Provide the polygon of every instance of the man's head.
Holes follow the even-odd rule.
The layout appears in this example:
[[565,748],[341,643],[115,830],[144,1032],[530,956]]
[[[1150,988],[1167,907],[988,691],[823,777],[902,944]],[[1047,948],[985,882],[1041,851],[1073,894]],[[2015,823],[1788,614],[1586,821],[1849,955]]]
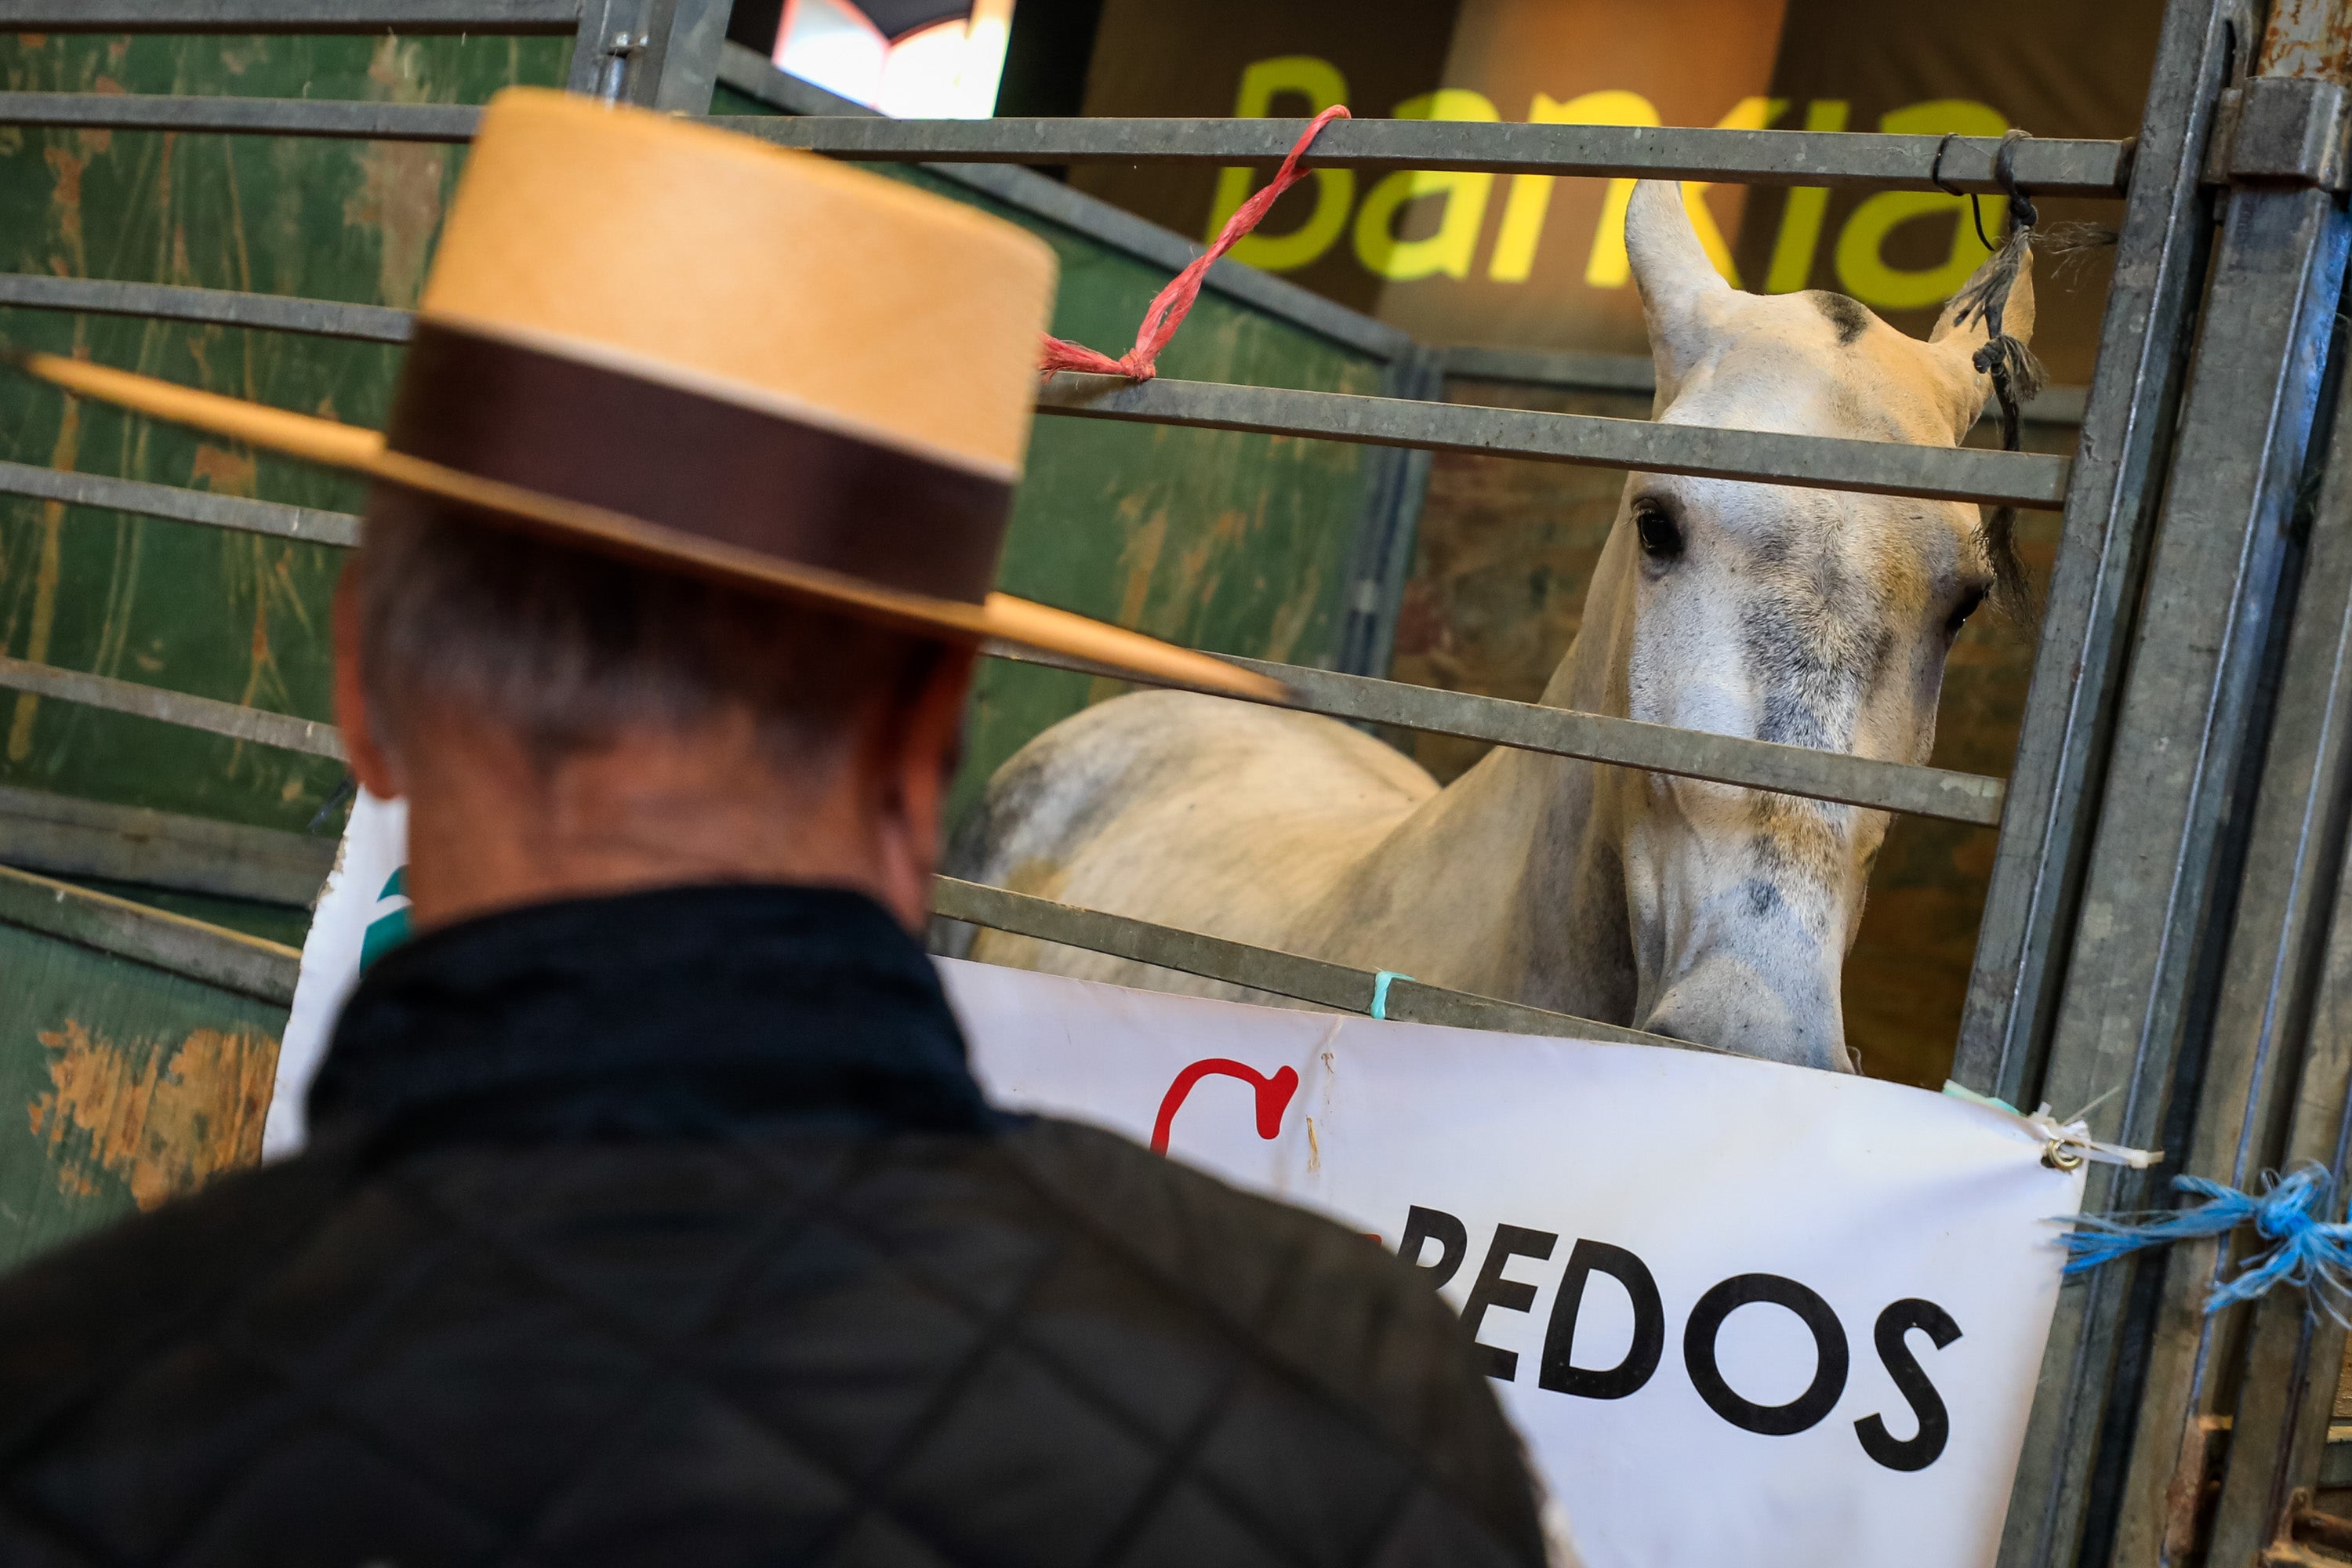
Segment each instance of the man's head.
[[337,603],[338,709],[357,776],[374,794],[410,801],[410,889],[417,921],[427,926],[505,906],[665,884],[746,879],[824,882],[872,893],[911,928],[921,921],[937,848],[940,807],[956,756],[971,649],[795,602],[566,547],[394,487],[379,486]]

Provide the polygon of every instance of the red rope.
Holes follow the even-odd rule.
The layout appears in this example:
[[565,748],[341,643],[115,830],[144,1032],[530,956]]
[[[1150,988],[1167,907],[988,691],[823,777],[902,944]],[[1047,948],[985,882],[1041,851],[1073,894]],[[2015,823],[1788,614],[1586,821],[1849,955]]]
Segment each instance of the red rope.
[[1297,167],[1305,153],[1329,121],[1350,117],[1346,107],[1336,105],[1315,117],[1269,184],[1236,209],[1209,249],[1179,273],[1154,300],[1143,317],[1132,350],[1115,360],[1095,350],[1045,334],[1040,373],[1048,376],[1061,370],[1122,375],[1139,381],[1154,377],[1156,359],[1171,339],[1195,302],[1207,269],[1258,225],[1274,204],[1307,172]]

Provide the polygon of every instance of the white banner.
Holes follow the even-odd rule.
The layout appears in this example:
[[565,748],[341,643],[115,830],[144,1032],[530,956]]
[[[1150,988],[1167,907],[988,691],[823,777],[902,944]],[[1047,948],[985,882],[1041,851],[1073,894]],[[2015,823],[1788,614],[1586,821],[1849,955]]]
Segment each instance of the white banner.
[[[1413,1257],[1472,1324],[1500,1392],[1590,1568],[1806,1568],[1900,1563],[1910,1568],[1980,1568],[1993,1560],[2063,1261],[2053,1220],[2079,1207],[2082,1175],[2043,1166],[2044,1135],[2002,1110],[1874,1080],[1693,1052],[1509,1036],[1176,997],[970,963],[940,963],[981,1079],[1000,1104],[1096,1122],[1245,1186],[1322,1211]],[[309,942],[269,1127],[299,1139],[299,1100],[372,927],[386,920],[399,823],[373,812],[353,834]]]
[[336,1019],[367,962],[405,935],[408,901],[404,889],[406,802],[380,800],[362,789],[358,794],[333,866],[321,891],[302,951],[298,984],[278,1058],[272,1100],[264,1124],[263,1158],[277,1159],[299,1151],[305,1140],[304,1099],[325,1051]]
[[2043,1166],[2044,1136],[1999,1109],[1864,1079],[1694,1052],[1523,1037],[1244,1006],[947,961],[940,965],[984,1084],[999,1103],[1103,1124],[1237,1183],[1328,1213],[1430,1267],[1466,1319],[1590,1568],[1807,1568],[1900,1563],[1907,1568],[1979,1568],[1993,1560],[2063,1263],[2053,1220],[2079,1207],[2082,1177]]

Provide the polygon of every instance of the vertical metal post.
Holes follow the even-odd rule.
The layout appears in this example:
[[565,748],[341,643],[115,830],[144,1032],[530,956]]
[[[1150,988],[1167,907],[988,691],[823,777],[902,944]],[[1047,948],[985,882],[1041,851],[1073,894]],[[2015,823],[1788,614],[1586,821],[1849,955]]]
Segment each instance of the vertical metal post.
[[[2005,1052],[2001,1083],[2068,1112],[2089,1104],[2099,1137],[2185,1152],[2213,996],[2265,730],[2262,681],[2278,652],[2276,618],[2293,596],[2294,524],[2352,228],[2336,198],[2315,181],[2273,183],[2243,144],[2231,150],[2232,187],[2219,242],[2132,648],[2048,1051],[2037,1082]],[[2105,1560],[2113,1539],[2165,1262],[2157,1257],[2098,1270],[2062,1294],[2004,1537],[2001,1561],[2011,1567]],[[2313,98],[2292,83],[2337,80],[2340,64],[2297,47],[2297,39],[2337,34],[2352,0],[2280,0],[2245,93],[2248,106]],[[2093,1209],[2149,1205],[2154,1178],[2095,1166],[2085,1202]]]
[[567,84],[571,91],[676,113],[709,112],[729,13],[729,0],[584,0]]
[[[2352,937],[2337,910],[2347,815],[2352,815],[2352,405],[2336,387],[2326,482],[2312,519],[2229,943],[2184,1172],[2246,1189],[2280,1159],[2296,1119],[2316,1120],[2332,1162],[2352,1037],[2313,1038],[2310,1026],[2328,979],[2325,963],[2332,921],[2340,942]],[[2224,1249],[2205,1241],[2173,1247],[2147,1337],[2147,1363],[2116,1508],[2115,1545],[2107,1560],[2117,1568],[2180,1562],[2195,1553],[2209,1479],[2223,1455],[2237,1478],[2263,1446],[2247,1438],[2247,1407],[2272,1403],[2285,1385],[2270,1370],[2242,1374],[2246,1313],[2208,1315],[2203,1307],[2218,1276]],[[2292,1363],[2305,1339],[2301,1324],[2279,1352]],[[2218,1436],[2235,1404],[2238,1436]],[[2250,1552],[2213,1561],[2248,1563]]]
[[[2317,1561],[2315,1555],[2273,1550],[2293,1532],[2291,1511],[2299,1492],[2316,1487],[2346,1342],[2345,1330],[2317,1302],[2297,1289],[2278,1289],[2243,1311],[2250,1320],[2222,1476],[2204,1562],[2232,1566]],[[2271,1163],[2283,1170],[2309,1160],[2330,1169],[2340,1198],[2352,1157],[2352,875],[2339,879],[2300,1077],[2289,1103],[2287,1135]]]
[[2169,0],[2162,28],[2055,562],[1953,1070],[1958,1082],[2016,1102],[2037,1084],[2064,969],[2064,952],[2095,817],[2105,757],[2168,450],[2194,309],[2210,239],[2210,200],[2200,180],[2215,102],[2231,69],[2252,46],[2229,23],[2227,0]]
[[624,83],[628,58],[637,47],[639,16],[643,0],[582,0],[573,53],[566,83],[567,89],[577,94],[617,99]]
[[[1367,451],[1364,491],[1343,580],[1344,599],[1333,667],[1343,672],[1384,678],[1389,674],[1402,597],[1412,569],[1419,519],[1429,481],[1432,456],[1426,449],[1387,447]],[[1380,396],[1429,401],[1443,395],[1443,366],[1437,354],[1416,345],[1405,349],[1383,369]]]
[[730,11],[729,0],[658,0],[646,32],[650,41],[640,68],[646,85],[644,96],[634,100],[665,112],[698,115],[709,113]]

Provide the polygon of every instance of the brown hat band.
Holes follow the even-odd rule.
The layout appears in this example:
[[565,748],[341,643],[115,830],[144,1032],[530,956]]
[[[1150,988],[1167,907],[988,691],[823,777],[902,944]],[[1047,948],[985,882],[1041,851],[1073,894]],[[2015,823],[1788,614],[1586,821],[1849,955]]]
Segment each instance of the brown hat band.
[[388,448],[484,478],[591,505],[793,563],[820,567],[903,591],[979,604],[993,584],[1012,491],[1001,479],[713,396],[421,318],[412,338],[385,439]]

